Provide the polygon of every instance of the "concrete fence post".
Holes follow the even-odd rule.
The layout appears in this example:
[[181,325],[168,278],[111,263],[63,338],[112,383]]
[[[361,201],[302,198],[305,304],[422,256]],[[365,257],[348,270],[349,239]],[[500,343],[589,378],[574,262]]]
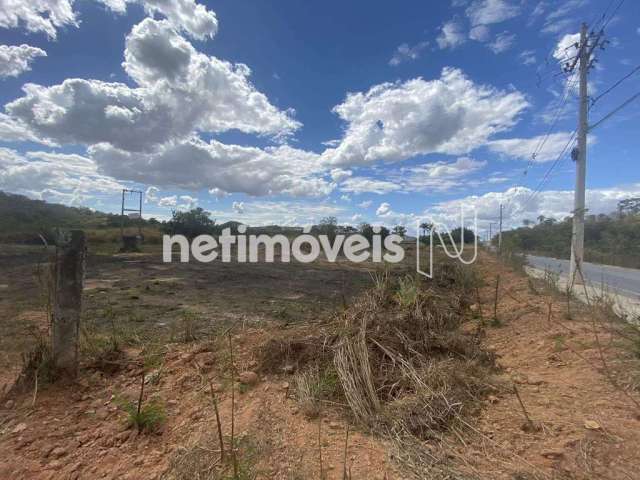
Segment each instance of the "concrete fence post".
[[75,377],[77,373],[78,359],[78,344],[86,252],[86,243],[84,231],[74,230],[64,235],[60,235],[57,243],[54,273],[54,285],[51,338],[52,342],[52,353],[56,368],[64,375]]

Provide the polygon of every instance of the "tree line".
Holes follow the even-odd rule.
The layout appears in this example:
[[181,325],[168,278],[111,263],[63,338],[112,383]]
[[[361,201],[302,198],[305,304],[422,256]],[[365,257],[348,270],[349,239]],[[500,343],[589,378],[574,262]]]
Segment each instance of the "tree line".
[[[585,216],[585,261],[608,264],[640,269],[640,196],[619,201],[617,211],[609,214],[589,215]],[[523,226],[510,231],[503,232],[503,249],[566,259],[570,258],[573,217],[567,217],[561,221],[541,215],[535,221],[527,219],[523,220]],[[492,244],[497,244],[497,237],[493,237]]]

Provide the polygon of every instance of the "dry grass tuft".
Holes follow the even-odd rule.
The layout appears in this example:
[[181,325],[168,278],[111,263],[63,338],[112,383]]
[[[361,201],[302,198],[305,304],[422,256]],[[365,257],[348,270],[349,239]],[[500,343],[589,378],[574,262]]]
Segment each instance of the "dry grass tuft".
[[221,478],[219,473],[220,467],[220,459],[219,452],[216,448],[217,441],[213,432],[207,432],[190,445],[177,448],[170,461],[169,469],[162,477],[163,480],[211,480]]
[[275,337],[268,340],[260,349],[258,353],[259,363],[259,370],[263,373],[282,373],[285,367],[290,367],[296,370],[302,370],[306,365],[319,364],[324,365],[331,362],[332,354],[331,344],[334,340],[333,336],[321,334],[298,336],[291,334],[284,338],[280,337]]

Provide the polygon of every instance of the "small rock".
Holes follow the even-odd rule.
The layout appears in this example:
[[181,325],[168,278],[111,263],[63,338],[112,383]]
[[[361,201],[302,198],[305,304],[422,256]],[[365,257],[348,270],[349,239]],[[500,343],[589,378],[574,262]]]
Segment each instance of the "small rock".
[[561,450],[546,450],[541,453],[543,457],[551,459],[558,459],[563,457],[565,453]]
[[470,306],[470,310],[474,312],[478,310],[479,308],[478,304],[473,304]]
[[601,427],[599,423],[593,420],[585,420],[584,422],[584,426],[586,429],[593,430],[599,430]]
[[489,403],[493,404],[498,403],[499,400],[498,397],[497,397],[493,395],[489,395],[487,398],[489,402]]
[[7,401],[4,406],[7,410],[9,410],[13,408],[15,404],[16,403],[12,400],[7,400]]
[[251,371],[244,371],[246,372],[241,372],[238,377],[238,379],[242,384],[249,385],[254,385],[259,382],[257,381],[259,380],[258,376],[255,372]]
[[528,379],[527,384],[530,385],[537,386],[545,384],[547,382],[539,378],[535,378],[531,379]]
[[61,447],[56,447],[51,451],[50,456],[56,459],[60,458],[66,455],[67,454],[67,450],[65,448]]
[[53,460],[48,464],[48,468],[55,470],[58,470],[63,467],[61,462],[57,460]]
[[20,450],[33,443],[35,439],[33,438],[24,438],[20,437],[16,445],[16,450]]
[[27,429],[27,427],[26,423],[19,423],[12,431],[13,435],[14,434],[20,433]]

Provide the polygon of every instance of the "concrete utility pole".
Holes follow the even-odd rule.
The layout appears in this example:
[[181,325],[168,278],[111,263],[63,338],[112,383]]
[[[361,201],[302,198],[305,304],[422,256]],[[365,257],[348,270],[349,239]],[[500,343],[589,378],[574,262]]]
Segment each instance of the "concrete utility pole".
[[499,226],[498,247],[498,255],[501,255],[502,237],[502,232],[503,212],[503,206],[504,205],[500,204]]
[[571,287],[576,282],[580,284],[585,283],[582,274],[582,268],[584,256],[584,234],[585,200],[586,166],[588,120],[588,85],[587,78],[589,67],[591,49],[588,46],[587,26],[584,22],[581,26],[579,50],[577,55],[579,66],[579,116],[577,136],[577,155],[574,159],[576,163],[576,185],[574,195],[574,208],[571,249],[570,274],[570,283]]
[[77,373],[77,366],[78,344],[81,309],[81,303],[84,279],[86,248],[84,231],[74,230],[67,235],[61,235],[57,242],[54,277],[54,285],[51,338],[53,359],[57,370],[67,376],[75,377]]

